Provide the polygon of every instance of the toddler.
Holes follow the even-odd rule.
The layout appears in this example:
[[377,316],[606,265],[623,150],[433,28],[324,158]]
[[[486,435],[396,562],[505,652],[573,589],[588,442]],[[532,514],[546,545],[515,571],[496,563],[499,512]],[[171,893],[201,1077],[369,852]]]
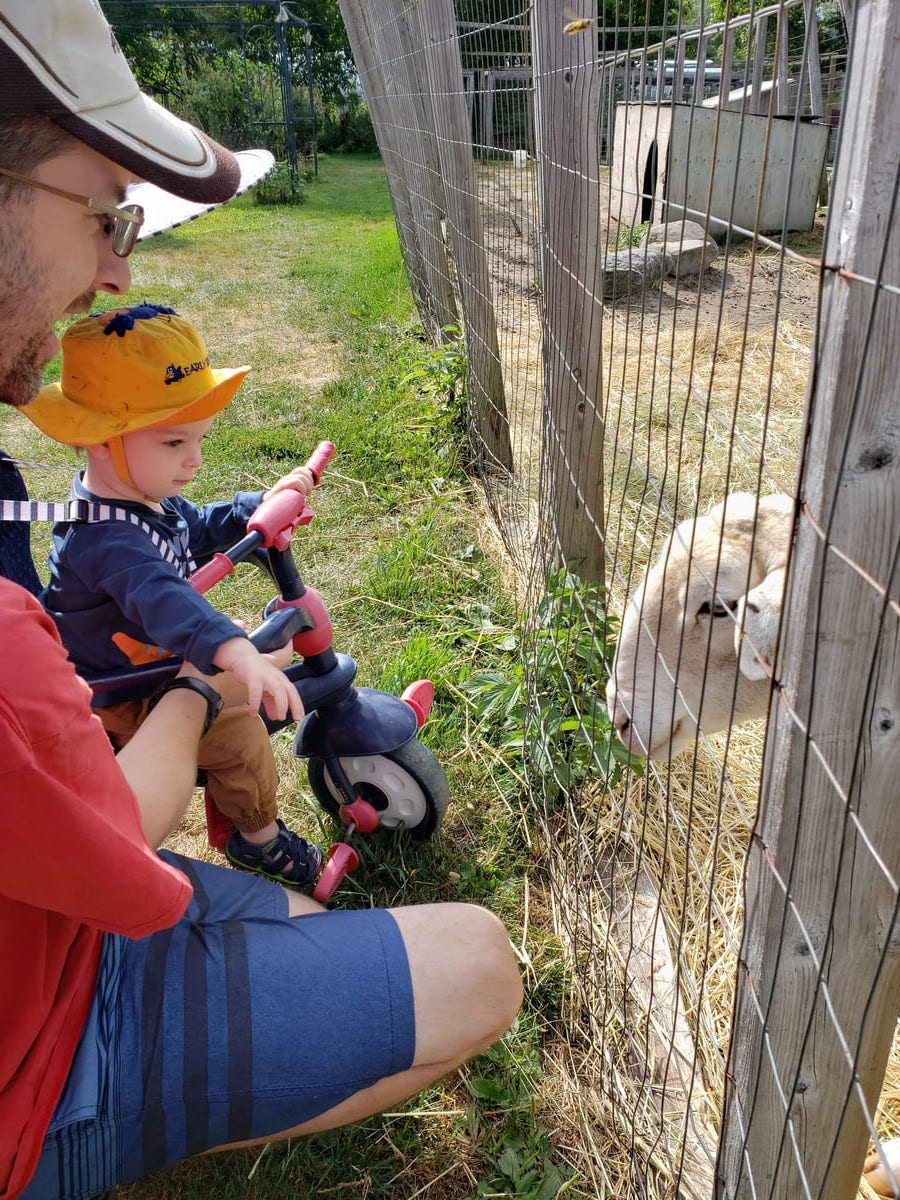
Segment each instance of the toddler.
[[[63,336],[61,382],[47,386],[23,412],[53,440],[85,449],[88,465],[74,480],[71,496],[91,503],[89,521],[56,524],[49,562],[50,580],[40,599],[55,619],[71,660],[81,673],[100,672],[177,654],[204,673],[228,669],[248,688],[248,707],[224,709],[201,742],[199,758],[211,800],[233,823],[224,851],[231,864],[295,886],[311,882],[323,861],[320,849],[289,830],[277,816],[277,771],[268,733],[257,711],[263,696],[301,717],[303,708],[296,690],[279,669],[257,652],[243,631],[192,588],[186,579],[195,567],[245,536],[247,521],[266,494],[289,488],[308,494],[315,483],[307,468],[298,468],[278,481],[268,493],[238,492],[232,500],[197,507],[179,495],[202,465],[201,444],[215,418],[233,397],[250,368],[213,369],[198,330],[171,308],[143,305],[90,315],[73,323]],[[96,709],[114,744],[121,749],[146,717],[152,696]]]

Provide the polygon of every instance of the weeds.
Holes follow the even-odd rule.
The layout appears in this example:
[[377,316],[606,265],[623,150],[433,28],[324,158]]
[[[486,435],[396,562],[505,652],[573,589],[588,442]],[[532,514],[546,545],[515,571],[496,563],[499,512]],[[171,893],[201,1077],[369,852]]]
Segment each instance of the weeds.
[[[470,1136],[487,1150],[494,1168],[476,1184],[475,1197],[501,1197],[519,1200],[551,1200],[560,1195],[564,1185],[574,1177],[572,1171],[560,1169],[547,1130],[541,1123],[534,1097],[541,1071],[539,1060],[533,1055],[523,1058],[510,1050],[506,1039],[489,1050],[484,1057],[495,1068],[490,1076],[480,1075],[467,1080],[473,1101],[466,1111]],[[502,1115],[499,1127],[485,1127],[485,1116]]]
[[285,159],[276,162],[273,168],[255,187],[252,192],[254,202],[260,205],[280,205],[303,204],[306,199],[306,185],[312,170],[303,172],[306,178],[291,170],[290,165]]
[[594,778],[612,790],[621,781],[626,764],[635,772],[640,769],[615,735],[605,701],[605,688],[614,655],[615,619],[607,615],[600,589],[583,581],[565,569],[549,575],[545,594],[534,611],[521,617],[515,634],[495,644],[495,650],[505,650],[509,665],[472,675],[462,686],[473,700],[476,717],[486,731],[496,736],[505,752],[520,752],[551,796]]
[[413,385],[418,392],[434,401],[435,426],[441,433],[436,449],[440,459],[449,455],[458,456],[458,465],[468,463],[470,457],[467,421],[467,393],[468,361],[461,330],[457,326],[449,325],[442,329],[444,340],[440,345],[426,351],[420,360],[401,382],[405,385]]
[[649,222],[644,222],[636,225],[625,224],[619,225],[617,240],[617,246],[621,248],[633,247],[637,247],[641,245],[649,227]]

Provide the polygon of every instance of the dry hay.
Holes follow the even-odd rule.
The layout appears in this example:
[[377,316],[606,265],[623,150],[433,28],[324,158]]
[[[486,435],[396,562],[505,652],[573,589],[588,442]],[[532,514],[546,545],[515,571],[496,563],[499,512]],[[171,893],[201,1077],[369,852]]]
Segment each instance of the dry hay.
[[636,580],[676,521],[706,510],[730,491],[791,489],[799,448],[810,351],[802,331],[786,322],[780,324],[773,343],[771,332],[748,334],[739,325],[671,330],[664,343],[643,339],[611,320],[607,327],[605,370],[607,438],[605,466],[609,498],[606,535],[608,556],[620,581]]
[[[549,1052],[565,1106],[584,1129],[581,1168],[600,1193],[658,1197],[711,1195],[743,915],[743,870],[756,807],[764,726],[760,722],[704,741],[695,755],[685,754],[642,780],[631,778],[611,796],[596,787],[545,818],[557,931],[570,953],[574,984],[568,1021],[570,1043]],[[606,486],[609,499],[606,534],[612,611],[620,612],[626,596],[676,521],[706,510],[730,491],[791,491],[800,444],[809,364],[809,330],[784,320],[773,330],[749,331],[740,325],[678,327],[650,335],[617,316],[606,316],[604,350],[604,400],[607,424]],[[900,1050],[895,1044],[875,1125],[883,1138],[900,1134]]]
[[719,735],[695,756],[681,755],[667,772],[629,779],[610,795],[597,786],[547,819],[547,834],[557,930],[571,954],[575,984],[568,1021],[573,1044],[553,1051],[553,1066],[587,1133],[582,1171],[596,1155],[615,1195],[634,1194],[636,1173],[647,1196],[669,1197],[677,1187],[686,1196],[710,1195],[731,1017],[736,959],[741,927],[743,862],[754,815],[763,730],[759,722],[727,737]]
[[[634,1171],[645,1174],[644,1187],[654,1194],[710,1194],[742,921],[743,864],[756,807],[763,729],[757,724],[705,741],[695,753],[651,768],[643,780],[631,778],[611,796],[592,795],[575,833],[567,827],[563,840],[582,839],[582,858],[615,865],[614,888],[597,880],[590,905],[570,894],[566,882],[556,889],[561,911],[580,903],[581,941],[602,951],[575,957],[581,1007],[604,1051],[595,1055],[587,1094],[614,1096],[613,1111],[630,1115],[609,1127],[604,1161],[616,1161],[621,1138],[632,1139],[634,1150],[617,1185],[632,1192]],[[621,612],[626,595],[671,530],[673,522],[703,511],[733,490],[770,490],[792,479],[798,450],[809,361],[808,335],[785,321],[776,331],[749,332],[742,326],[675,325],[665,333],[613,317],[605,324],[604,371],[609,506],[606,530],[613,612]]]
[[[716,1152],[743,916],[744,861],[754,819],[765,725],[757,722],[712,738],[694,754],[682,754],[664,771],[624,782],[612,795],[595,786],[546,825],[557,933],[569,952],[574,984],[566,1019],[570,1042],[546,1048],[560,1094],[556,1102],[584,1132],[578,1165],[588,1179],[608,1181],[596,1194],[645,1195],[651,1200],[711,1196],[710,1171]],[[874,1122],[882,1140],[900,1136],[900,1035],[894,1041]],[[861,1179],[859,1195],[871,1200],[872,1192]]]

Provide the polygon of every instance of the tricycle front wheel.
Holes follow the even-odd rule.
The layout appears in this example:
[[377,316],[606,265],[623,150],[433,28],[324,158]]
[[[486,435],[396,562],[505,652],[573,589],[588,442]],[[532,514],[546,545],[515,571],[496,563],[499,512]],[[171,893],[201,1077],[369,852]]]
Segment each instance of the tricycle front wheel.
[[[358,795],[374,807],[379,815],[379,826],[389,829],[405,828],[413,838],[424,840],[432,836],[440,825],[449,804],[449,786],[444,770],[434,755],[415,738],[398,748],[385,754],[341,757],[340,763]],[[307,763],[310,785],[319,803],[329,812],[338,815],[342,801],[322,758],[311,757]]]

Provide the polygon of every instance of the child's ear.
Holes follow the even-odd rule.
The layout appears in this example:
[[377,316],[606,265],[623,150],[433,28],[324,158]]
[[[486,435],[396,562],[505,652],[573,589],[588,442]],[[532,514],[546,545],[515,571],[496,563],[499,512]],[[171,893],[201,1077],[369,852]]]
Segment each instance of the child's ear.
[[94,458],[100,461],[109,461],[111,457],[111,452],[109,442],[104,442],[84,448],[89,458]]

